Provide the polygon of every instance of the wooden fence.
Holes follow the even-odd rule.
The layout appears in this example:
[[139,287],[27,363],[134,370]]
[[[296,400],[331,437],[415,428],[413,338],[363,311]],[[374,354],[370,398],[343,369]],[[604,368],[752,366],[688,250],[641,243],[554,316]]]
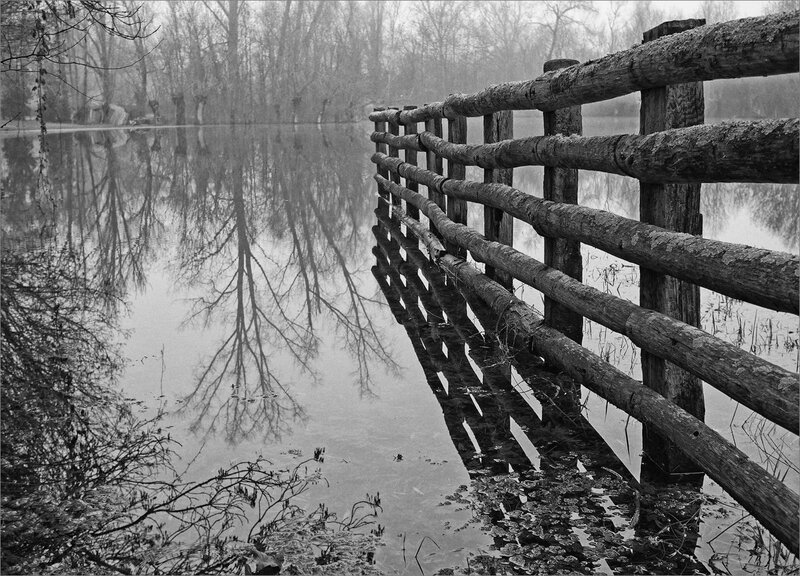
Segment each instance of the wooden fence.
[[[694,555],[700,529],[702,480],[656,491],[644,470],[639,483],[582,413],[580,389],[569,377],[554,374],[528,351],[514,349],[511,355],[493,331],[498,319],[481,300],[460,292],[422,252],[412,231],[405,235],[397,222],[378,209],[372,231],[375,237],[373,273],[395,319],[404,328],[433,395],[441,406],[444,423],[457,451],[476,488],[506,475],[510,464],[519,475],[511,485],[516,497],[504,498],[495,490],[475,491],[484,508],[482,516],[499,528],[490,530],[497,550],[513,548],[519,556],[513,569],[523,566],[520,557],[536,572],[594,573],[599,566],[574,541],[580,539],[578,525],[587,536],[593,554],[606,558],[598,563],[608,573],[630,573],[633,566],[651,573],[702,573],[706,570]],[[540,535],[532,539],[525,516],[534,514]],[[583,488],[564,491],[564,485],[579,476]],[[538,412],[520,397],[521,393],[539,402]],[[563,514],[565,505],[579,512],[569,518]],[[633,543],[623,532],[633,525]],[[620,535],[616,542],[608,537],[608,529]],[[669,518],[666,524],[655,518]]]
[[[507,337],[546,359],[590,389],[643,422],[645,454],[666,472],[681,478],[696,472],[708,473],[797,555],[799,496],[704,424],[702,380],[794,434],[800,432],[798,375],[751,354],[700,329],[699,287],[773,310],[798,314],[800,303],[800,258],[796,255],[701,238],[700,189],[703,182],[799,182],[798,118],[704,124],[703,80],[797,73],[800,11],[709,25],[697,20],[667,22],[645,33],[642,45],[582,64],[570,59],[547,62],[542,75],[530,81],[504,83],[470,95],[450,95],[444,102],[390,109],[378,108],[371,114],[379,194],[395,215],[426,245],[433,261],[498,313]],[[577,205],[578,169],[625,175],[640,180],[640,221]],[[640,305],[582,284],[581,242],[641,266]],[[640,135],[582,136],[581,105],[635,92],[641,91]],[[635,381],[580,346],[583,316],[625,335],[642,350],[643,383]],[[512,248],[514,218],[528,223],[545,238],[544,263]],[[512,110],[538,109],[544,112],[544,135],[513,139]],[[513,167],[544,165],[544,199],[513,188]],[[513,295],[513,278],[545,294],[544,320]],[[483,116],[484,145],[467,145],[467,117]],[[466,227],[468,202],[483,205],[484,234]],[[466,165],[484,168],[483,183],[465,180]],[[465,261],[467,254],[485,265],[484,273]],[[418,152],[425,155],[425,168],[418,167]],[[430,229],[420,222],[420,213],[427,217]],[[443,133],[443,119],[447,119],[447,139]]]

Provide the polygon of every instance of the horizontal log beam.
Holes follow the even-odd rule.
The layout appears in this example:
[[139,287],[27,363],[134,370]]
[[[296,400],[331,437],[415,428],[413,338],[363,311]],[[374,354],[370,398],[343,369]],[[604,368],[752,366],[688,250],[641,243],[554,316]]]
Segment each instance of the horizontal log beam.
[[498,208],[532,225],[539,234],[549,237],[564,237],[579,241],[649,269],[665,273],[731,297],[775,310],[797,314],[800,310],[800,258],[791,254],[702,238],[684,233],[673,232],[608,212],[580,206],[550,202],[505,185],[465,181],[449,180],[433,172],[411,166],[378,153],[372,156],[373,163],[449,195]]
[[[426,152],[429,150],[420,143],[419,138],[420,134],[400,136],[395,136],[387,132],[379,132],[375,131],[370,136],[370,140],[376,143],[391,145],[397,148],[422,152]],[[438,138],[435,134],[434,138]]]
[[452,94],[444,101],[397,113],[383,111],[370,114],[370,121],[386,121],[405,124],[424,121],[431,118],[463,116],[481,116],[503,110],[523,110],[528,109],[551,110],[610,99],[639,91],[673,84],[731,78],[765,76],[797,72],[799,68],[800,32],[798,23],[800,12],[795,11],[753,18],[746,18],[703,26],[671,35],[595,60],[546,73],[532,80],[502,83],[474,94]]
[[671,440],[796,555],[799,547],[798,536],[799,529],[797,511],[800,501],[797,494],[758,465],[708,426],[671,402],[615,368],[556,330],[545,326],[541,317],[532,309],[500,285],[489,279],[468,263],[449,254],[442,254],[436,261],[437,265],[456,280],[456,285],[477,294],[500,318],[499,328],[507,333],[509,343],[540,355],[589,389],[642,422],[646,423]]
[[510,168],[532,165],[597,171],[622,175],[653,183],[746,182],[796,183],[800,177],[800,120],[795,118],[757,121],[737,121],[673,129],[646,135],[579,136],[571,135],[538,136],[479,145],[453,144],[428,132],[423,132],[413,137],[393,137],[389,134],[376,132],[371,135],[372,141],[410,150],[430,150],[439,156],[462,164],[478,166],[485,169]]
[[797,375],[719,339],[700,329],[655,311],[644,309],[624,299],[599,291],[504,244],[488,241],[480,234],[464,225],[453,222],[434,203],[423,196],[376,175],[379,186],[421,210],[437,227],[445,239],[468,250],[475,259],[503,270],[581,315],[629,337],[633,343],[650,353],[680,366],[749,408],[796,434],[800,431],[800,386]]

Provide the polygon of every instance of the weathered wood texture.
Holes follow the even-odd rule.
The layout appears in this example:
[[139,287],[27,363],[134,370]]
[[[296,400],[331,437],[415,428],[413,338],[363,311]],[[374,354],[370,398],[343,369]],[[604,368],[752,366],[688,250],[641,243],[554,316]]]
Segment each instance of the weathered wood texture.
[[[800,12],[793,11],[708,25],[672,35],[594,60],[546,73],[533,80],[503,83],[471,95],[453,94],[442,102],[427,105],[399,116],[400,123],[421,122],[433,117],[482,116],[501,110],[515,110],[532,109],[549,110],[610,99],[630,93],[672,84],[754,76],[764,76],[797,72],[799,67],[800,27],[798,23]],[[370,120],[389,119],[387,112],[376,112],[370,115]]]
[[432,150],[438,155],[465,165],[475,165],[485,169],[536,165],[590,170],[629,176],[645,182],[666,183],[711,182],[757,182],[796,183],[800,177],[798,162],[800,155],[800,120],[794,118],[751,121],[734,121],[662,131],[646,135],[576,136],[536,136],[505,141],[489,145],[455,145],[424,131],[416,137],[393,138],[385,133],[372,133],[371,140],[399,147],[408,147],[420,150]]
[[800,402],[800,386],[797,375],[746,352],[699,329],[654,311],[643,309],[630,302],[586,285],[506,245],[488,241],[467,226],[453,222],[432,202],[421,196],[376,175],[375,180],[392,193],[417,206],[437,227],[445,239],[445,246],[456,244],[469,251],[475,260],[493,265],[568,307],[575,312],[629,337],[634,344],[684,368],[748,407],[795,433],[800,429],[798,406]]
[[[513,217],[499,209],[484,205],[484,234],[487,239],[501,242],[508,245],[513,245]],[[503,111],[483,116],[484,143],[492,143],[513,138],[513,111]],[[501,183],[509,186],[513,185],[513,169],[507,168],[503,169],[484,169],[484,183]],[[513,291],[513,281],[511,277],[502,271],[497,271],[488,264],[485,269],[486,275],[495,280]]]
[[[461,145],[466,143],[467,139],[467,124],[466,117],[462,117],[452,118],[448,120],[448,141],[456,145]],[[452,197],[447,197],[447,208],[446,212],[448,217],[455,222],[466,224],[467,220],[467,204],[465,200]],[[462,163],[452,159],[448,159],[447,168],[447,178],[454,180],[465,180],[466,168]],[[465,253],[462,248],[457,245],[452,245],[447,247],[450,252],[461,257],[465,257]]]
[[688,234],[668,231],[611,213],[585,207],[549,202],[502,184],[489,185],[477,182],[447,180],[440,175],[393,160],[382,154],[375,154],[372,159],[378,165],[452,196],[498,208],[532,225],[541,236],[564,237],[588,244],[631,262],[699,285],[731,297],[776,310],[798,314],[800,303],[800,258],[791,254],[701,238]]
[[[420,141],[419,136],[399,136],[395,137],[385,131],[383,132],[373,132],[369,138],[374,142],[378,142],[388,144],[403,149],[413,149],[420,152],[425,152],[430,151]],[[442,135],[438,133],[437,138],[441,139]],[[441,160],[441,156],[438,156]]]
[[[443,175],[443,161],[441,157],[437,155],[432,151],[426,151],[426,169],[439,175]],[[428,186],[428,197],[438,205],[443,211],[446,210],[446,197],[439,190],[434,187]],[[441,139],[443,132],[441,119],[430,119],[425,122],[425,131],[429,132]],[[430,225],[432,232],[437,233],[435,226],[431,221]]]
[[409,227],[413,229],[414,236],[423,241],[425,247],[428,251],[431,259],[436,259],[443,253],[447,251],[437,236],[427,229],[409,214],[406,213],[401,207],[393,206],[391,215],[401,221]]
[[[702,236],[702,217],[700,211],[701,183],[670,184],[640,182],[640,221],[667,229]],[[704,100],[702,83],[694,82],[649,89],[641,93],[640,134],[645,135],[670,129],[704,124]],[[700,297],[699,286],[642,267],[640,271],[640,307],[655,310],[694,326],[700,327]],[[697,377],[649,352],[642,349],[642,383],[703,421],[705,414],[705,407],[702,384]],[[697,470],[696,466],[675,444],[656,432],[650,424],[643,427],[643,456],[664,474],[686,474]],[[647,42],[702,25],[705,21],[685,20],[665,23],[644,33],[643,40]]]
[[[674,441],[687,455],[736,499],[757,519],[794,552],[798,552],[799,519],[797,514],[786,512],[796,510],[800,504],[799,496],[701,421],[652,390],[642,385],[559,332],[546,326],[533,309],[463,260],[443,252],[435,261],[457,284],[478,295],[500,318],[499,329],[506,331],[509,346],[533,351],[591,390],[639,420],[656,428],[658,432]],[[385,185],[393,185],[384,179]]]
[[[568,238],[544,237],[544,261],[546,265],[561,271],[578,281],[582,281],[582,261],[579,242]],[[544,170],[543,199],[559,203],[578,204],[578,173],[577,169],[545,166]],[[583,320],[581,316],[553,299],[545,296],[544,303],[544,318],[547,325],[556,329],[576,342],[581,343],[583,335]],[[582,135],[582,118],[580,105],[566,108],[543,112],[544,135]],[[561,59],[548,61],[544,65],[544,72],[561,69],[579,63],[575,60]]]

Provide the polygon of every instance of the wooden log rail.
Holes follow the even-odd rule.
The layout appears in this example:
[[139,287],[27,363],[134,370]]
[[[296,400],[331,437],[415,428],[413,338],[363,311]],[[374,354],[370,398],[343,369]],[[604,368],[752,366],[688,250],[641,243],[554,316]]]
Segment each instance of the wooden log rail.
[[371,136],[372,141],[408,150],[431,151],[444,158],[461,164],[478,166],[485,169],[506,168],[535,165],[598,171],[632,177],[644,182],[673,183],[696,182],[756,182],[795,183],[800,175],[798,163],[800,119],[787,119],[752,121],[736,121],[667,130],[646,135],[579,136],[573,135],[536,136],[481,145],[453,144],[428,132],[422,132],[413,136],[396,137],[376,131]]
[[[511,345],[539,355],[643,423],[643,451],[650,471],[678,479],[705,471],[794,552],[798,554],[798,495],[704,425],[702,380],[792,433],[800,434],[800,382],[797,375],[700,330],[700,287],[779,312],[800,313],[800,256],[702,238],[701,182],[796,183],[800,177],[800,121],[796,118],[704,124],[703,80],[793,73],[800,69],[800,11],[703,26],[701,20],[670,21],[645,32],[642,45],[584,63],[568,60],[547,61],[544,74],[532,80],[500,84],[471,95],[452,94],[443,102],[402,109],[377,109],[372,113],[380,215],[394,215],[426,245],[435,264],[446,271],[460,291],[471,290],[498,315]],[[640,187],[640,221],[577,205],[578,170],[591,170],[636,178]],[[580,244],[584,243],[641,266],[639,305],[582,284]],[[636,92],[642,91],[639,134],[583,137],[580,105]],[[642,350],[643,383],[636,382],[580,346],[583,316],[624,335]],[[529,223],[545,240],[545,264],[513,249],[513,218]],[[543,110],[545,135],[513,139],[512,110]],[[513,167],[544,166],[544,200],[513,188]],[[545,321],[513,295],[513,278],[544,293]],[[466,117],[483,116],[483,144],[466,144]],[[468,202],[483,204],[484,236],[466,226]],[[484,168],[483,183],[465,180],[465,166]],[[485,275],[466,262],[467,254],[485,265]],[[416,152],[424,152],[426,168],[416,166]],[[428,218],[430,231],[419,222],[420,213]],[[429,200],[417,192],[420,183],[426,187]],[[442,118],[447,119],[447,139],[442,132]]]
[[458,116],[481,116],[502,110],[551,110],[610,99],[646,89],[675,84],[733,78],[764,76],[797,72],[800,67],[800,27],[798,23],[798,11],[753,18],[747,18],[704,26],[668,36],[595,60],[546,73],[533,80],[503,83],[472,95],[453,94],[444,101],[401,112],[378,111],[369,115],[372,122],[384,121],[406,124],[422,122],[432,118],[454,118]]
[[[499,328],[505,331],[510,347],[535,352],[589,389],[639,420],[652,426],[679,446],[681,450],[744,506],[747,510],[796,554],[800,545],[800,518],[794,513],[800,506],[800,497],[704,423],[656,392],[644,386],[556,330],[544,325],[542,318],[530,307],[499,284],[489,279],[472,265],[444,251],[438,241],[427,245],[435,263],[456,281],[456,285],[468,290],[482,299],[499,318]],[[417,221],[404,215],[399,218],[414,234],[428,231]],[[431,203],[418,206],[423,213],[431,207]],[[403,214],[401,209],[393,208],[395,214]],[[431,237],[419,234],[421,240]],[[437,221],[437,227],[445,234]]]
[[[530,384],[530,390],[543,406],[541,418],[530,409],[519,389],[511,385],[508,374],[502,371],[502,342],[494,332],[498,320],[483,301],[468,293],[462,294],[452,285],[445,285],[441,270],[420,251],[414,231],[403,235],[397,219],[391,220],[380,210],[375,210],[379,224],[372,229],[383,254],[393,250],[390,260],[404,277],[406,286],[413,288],[428,311],[428,326],[421,326],[420,330],[430,329],[431,318],[438,322],[444,309],[451,330],[441,330],[441,338],[449,346],[450,341],[463,347],[463,342],[469,343],[469,354],[484,375],[484,386],[477,393],[481,411],[491,416],[495,414],[483,406],[488,394],[496,396],[500,407],[519,425],[541,456],[541,470],[546,471],[554,465],[574,467],[574,454],[578,454],[590,477],[604,486],[603,493],[611,498],[619,513],[628,519],[638,514],[638,504],[634,504],[633,490],[641,491],[642,487],[590,423],[584,419],[579,407],[574,413],[564,409],[559,399],[563,394],[553,380],[553,374],[531,360],[533,354],[516,348],[509,357],[522,379]],[[429,378],[425,360],[417,353],[426,377],[442,407],[448,429],[463,436],[452,436],[456,448],[470,444],[463,441],[464,429],[459,418],[453,426],[446,419],[454,414],[446,404],[449,400],[435,374]],[[404,309],[390,293],[385,280],[375,275],[397,320],[409,333],[418,327],[403,316]],[[663,524],[647,523],[647,508],[643,508],[636,527],[637,537],[654,536],[661,538],[665,537]],[[680,549],[693,557],[696,538],[691,540],[692,529],[676,521],[675,539],[687,543]],[[582,512],[601,518],[606,517],[603,508],[592,510],[592,499],[581,501]],[[613,476],[621,478],[631,487],[631,491],[607,489],[615,484]],[[663,565],[643,563],[648,570],[663,571]],[[470,451],[463,459],[468,470],[473,470]],[[470,319],[472,313],[480,323],[481,330]],[[684,493],[694,492],[700,488],[687,486]],[[496,426],[508,431],[506,425],[497,420]],[[663,500],[659,499],[659,506],[672,500],[670,496]],[[469,303],[470,315],[464,310],[464,300]],[[557,431],[569,428],[572,433],[565,435]],[[419,282],[418,273],[424,278],[427,288]],[[405,252],[405,261],[398,255],[401,247]],[[503,462],[509,462],[509,454],[502,453]],[[387,232],[395,242],[390,243],[384,238]],[[567,378],[560,375],[558,379],[562,385]],[[412,348],[422,348],[412,339]],[[699,500],[695,513],[699,513]]]
[[[375,211],[379,224],[372,229],[378,245],[372,249],[377,261],[373,273],[397,321],[405,328],[429,385],[441,405],[445,423],[468,471],[481,474],[475,463],[482,456],[476,453],[465,433],[463,422],[473,431],[485,455],[482,464],[505,474],[509,463],[518,471],[531,467],[527,457],[521,457],[518,442],[510,430],[511,418],[540,454],[539,468],[544,474],[556,467],[574,468],[574,454],[579,454],[587,474],[598,486],[614,486],[615,476],[630,486],[631,491],[599,490],[610,497],[621,513],[628,517],[634,516],[633,490],[642,490],[640,484],[581,413],[565,413],[552,397],[542,396],[543,383],[555,386],[552,373],[534,365],[520,366],[522,379],[531,384],[531,390],[542,403],[542,417],[537,416],[522,398],[498,358],[500,342],[495,335],[478,328],[467,315],[465,297],[453,286],[446,286],[440,269],[419,251],[415,233],[403,234],[396,219],[391,221],[380,209]],[[596,503],[597,490],[586,494],[580,504],[587,520],[603,519],[608,511]],[[497,320],[482,301],[469,298],[469,307],[488,332]],[[636,528],[654,536],[664,528],[654,523],[648,525],[642,517]],[[437,328],[434,337],[432,323],[442,322],[442,309],[447,313],[447,329]],[[469,344],[468,353],[474,364],[463,364],[464,342]],[[437,375],[437,371],[448,379],[448,392],[444,390]],[[558,432],[566,426],[574,431],[567,435]],[[518,352],[512,361],[532,355]],[[483,384],[476,377],[473,367],[479,368]],[[445,356],[439,347],[440,341],[448,348]],[[489,431],[481,421],[489,419]],[[403,276],[403,283],[398,281],[397,271]],[[548,499],[547,492],[537,496]],[[401,247],[405,252],[405,260],[400,253]]]
[[[381,170],[390,170],[446,195],[498,208],[531,225],[542,236],[570,238],[593,246],[630,262],[680,278],[731,297],[776,310],[795,313],[799,312],[800,292],[798,274],[800,259],[795,255],[702,238],[688,234],[668,231],[654,225],[646,224],[611,213],[581,206],[550,202],[505,185],[447,179],[437,174],[376,153],[372,158]],[[771,278],[765,285],[764,278]]]
[[467,248],[475,259],[503,270],[581,315],[629,337],[634,344],[651,353],[684,368],[741,403],[794,433],[800,432],[800,384],[795,374],[759,358],[700,329],[651,310],[644,309],[626,300],[597,290],[506,245],[488,241],[467,226],[453,222],[434,203],[423,196],[376,175],[375,179],[382,189],[416,207],[432,221],[446,240]]

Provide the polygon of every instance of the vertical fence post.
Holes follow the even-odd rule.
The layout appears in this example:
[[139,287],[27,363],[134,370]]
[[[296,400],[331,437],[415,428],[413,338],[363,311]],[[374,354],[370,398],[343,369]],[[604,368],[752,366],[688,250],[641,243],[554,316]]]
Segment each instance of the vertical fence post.
[[[406,149],[404,155],[404,161],[409,164],[417,167],[417,150]],[[420,213],[418,208],[409,203],[406,203],[406,210],[408,215],[413,218],[419,220],[420,218]],[[404,135],[417,134],[417,124],[404,124]],[[419,184],[411,180],[406,178],[405,187],[415,192],[419,191]],[[415,243],[418,243],[417,236],[411,233],[410,240]],[[406,105],[403,110],[412,110],[417,107],[413,105]]]
[[[700,212],[700,184],[657,184],[640,182],[640,220],[666,229],[697,235],[702,235],[702,220]],[[704,99],[702,81],[644,90],[641,94],[640,133],[645,134],[704,123]],[[694,326],[700,326],[699,287],[652,271],[640,269],[640,305],[669,315]],[[669,363],[643,351],[642,356],[643,383],[700,419],[704,419],[704,404],[702,384],[697,378]],[[693,480],[687,475],[700,470],[670,442],[644,426],[643,439],[644,454],[643,469],[650,468],[649,474],[671,480]],[[705,20],[684,20],[664,23],[644,33],[642,42],[648,42],[664,36],[704,25]]]
[[[386,121],[378,121],[374,123],[374,130],[377,132],[386,132]],[[376,142],[375,147],[376,152],[386,154],[388,149],[384,143]],[[388,179],[388,170],[379,165],[378,164],[377,173],[381,176]],[[379,189],[379,194],[383,197],[388,200],[388,194]],[[385,107],[380,106],[373,109],[376,112],[385,110]]]
[[[499,209],[484,206],[484,234],[487,240],[500,242],[509,245],[513,245],[513,217]],[[505,110],[483,116],[484,143],[491,143],[513,138],[513,114],[511,110]],[[507,169],[484,169],[484,183],[500,183],[513,186],[513,168]],[[511,275],[501,270],[497,270],[486,264],[485,271],[487,276],[495,280],[508,289],[513,291],[513,280]]]
[[[426,169],[441,175],[444,173],[443,168],[443,162],[441,157],[437,155],[432,151],[426,151]],[[439,118],[425,120],[425,130],[440,138],[443,136],[442,120]],[[428,198],[436,203],[439,208],[446,212],[446,205],[445,196],[433,187],[428,187]],[[441,239],[441,234],[431,220],[430,225],[430,230]]]
[[[448,118],[448,141],[453,143],[462,144],[466,144],[467,140],[467,121],[465,116],[458,116],[454,118]],[[446,211],[448,218],[458,223],[467,224],[467,201],[450,197],[447,200],[447,207]],[[466,178],[466,166],[453,161],[448,160],[447,178],[456,179],[462,180]],[[448,252],[460,258],[466,258],[466,249],[446,241],[445,246]]]
[[[582,261],[579,242],[560,238],[545,238],[544,249],[544,263],[563,272],[580,281],[582,280]],[[543,199],[563,203],[578,204],[578,169],[544,167]],[[582,332],[583,320],[581,315],[570,310],[565,306],[545,296],[544,302],[545,322],[578,343],[582,343]],[[579,105],[543,113],[545,135],[570,134],[582,135],[582,113]],[[544,63],[544,72],[560,69],[579,63],[575,59],[556,59]]]
[[[395,117],[388,121],[389,133],[395,136],[399,136],[399,121],[397,116],[399,116],[399,109],[396,107],[389,107],[389,109],[395,112]],[[399,158],[399,149],[393,146],[388,146],[388,156],[391,157]],[[399,185],[401,183],[399,174],[392,172],[391,175],[391,181]],[[393,194],[392,195],[392,205],[401,205],[401,199]]]
[[[487,240],[500,242],[509,245],[513,245],[513,217],[499,209],[484,205],[484,235]],[[510,109],[483,116],[483,140],[487,144],[513,138],[513,113]],[[508,169],[484,169],[484,183],[500,183],[513,186],[513,168]],[[513,292],[513,277],[508,273],[485,264],[485,273],[489,278],[493,279],[509,290]],[[511,363],[507,361],[497,364],[492,370],[494,379],[500,377],[507,382],[511,382]],[[483,377],[484,388],[491,389],[493,383],[489,373],[484,372]],[[510,419],[507,414],[501,421],[503,426],[503,431],[510,434]]]

